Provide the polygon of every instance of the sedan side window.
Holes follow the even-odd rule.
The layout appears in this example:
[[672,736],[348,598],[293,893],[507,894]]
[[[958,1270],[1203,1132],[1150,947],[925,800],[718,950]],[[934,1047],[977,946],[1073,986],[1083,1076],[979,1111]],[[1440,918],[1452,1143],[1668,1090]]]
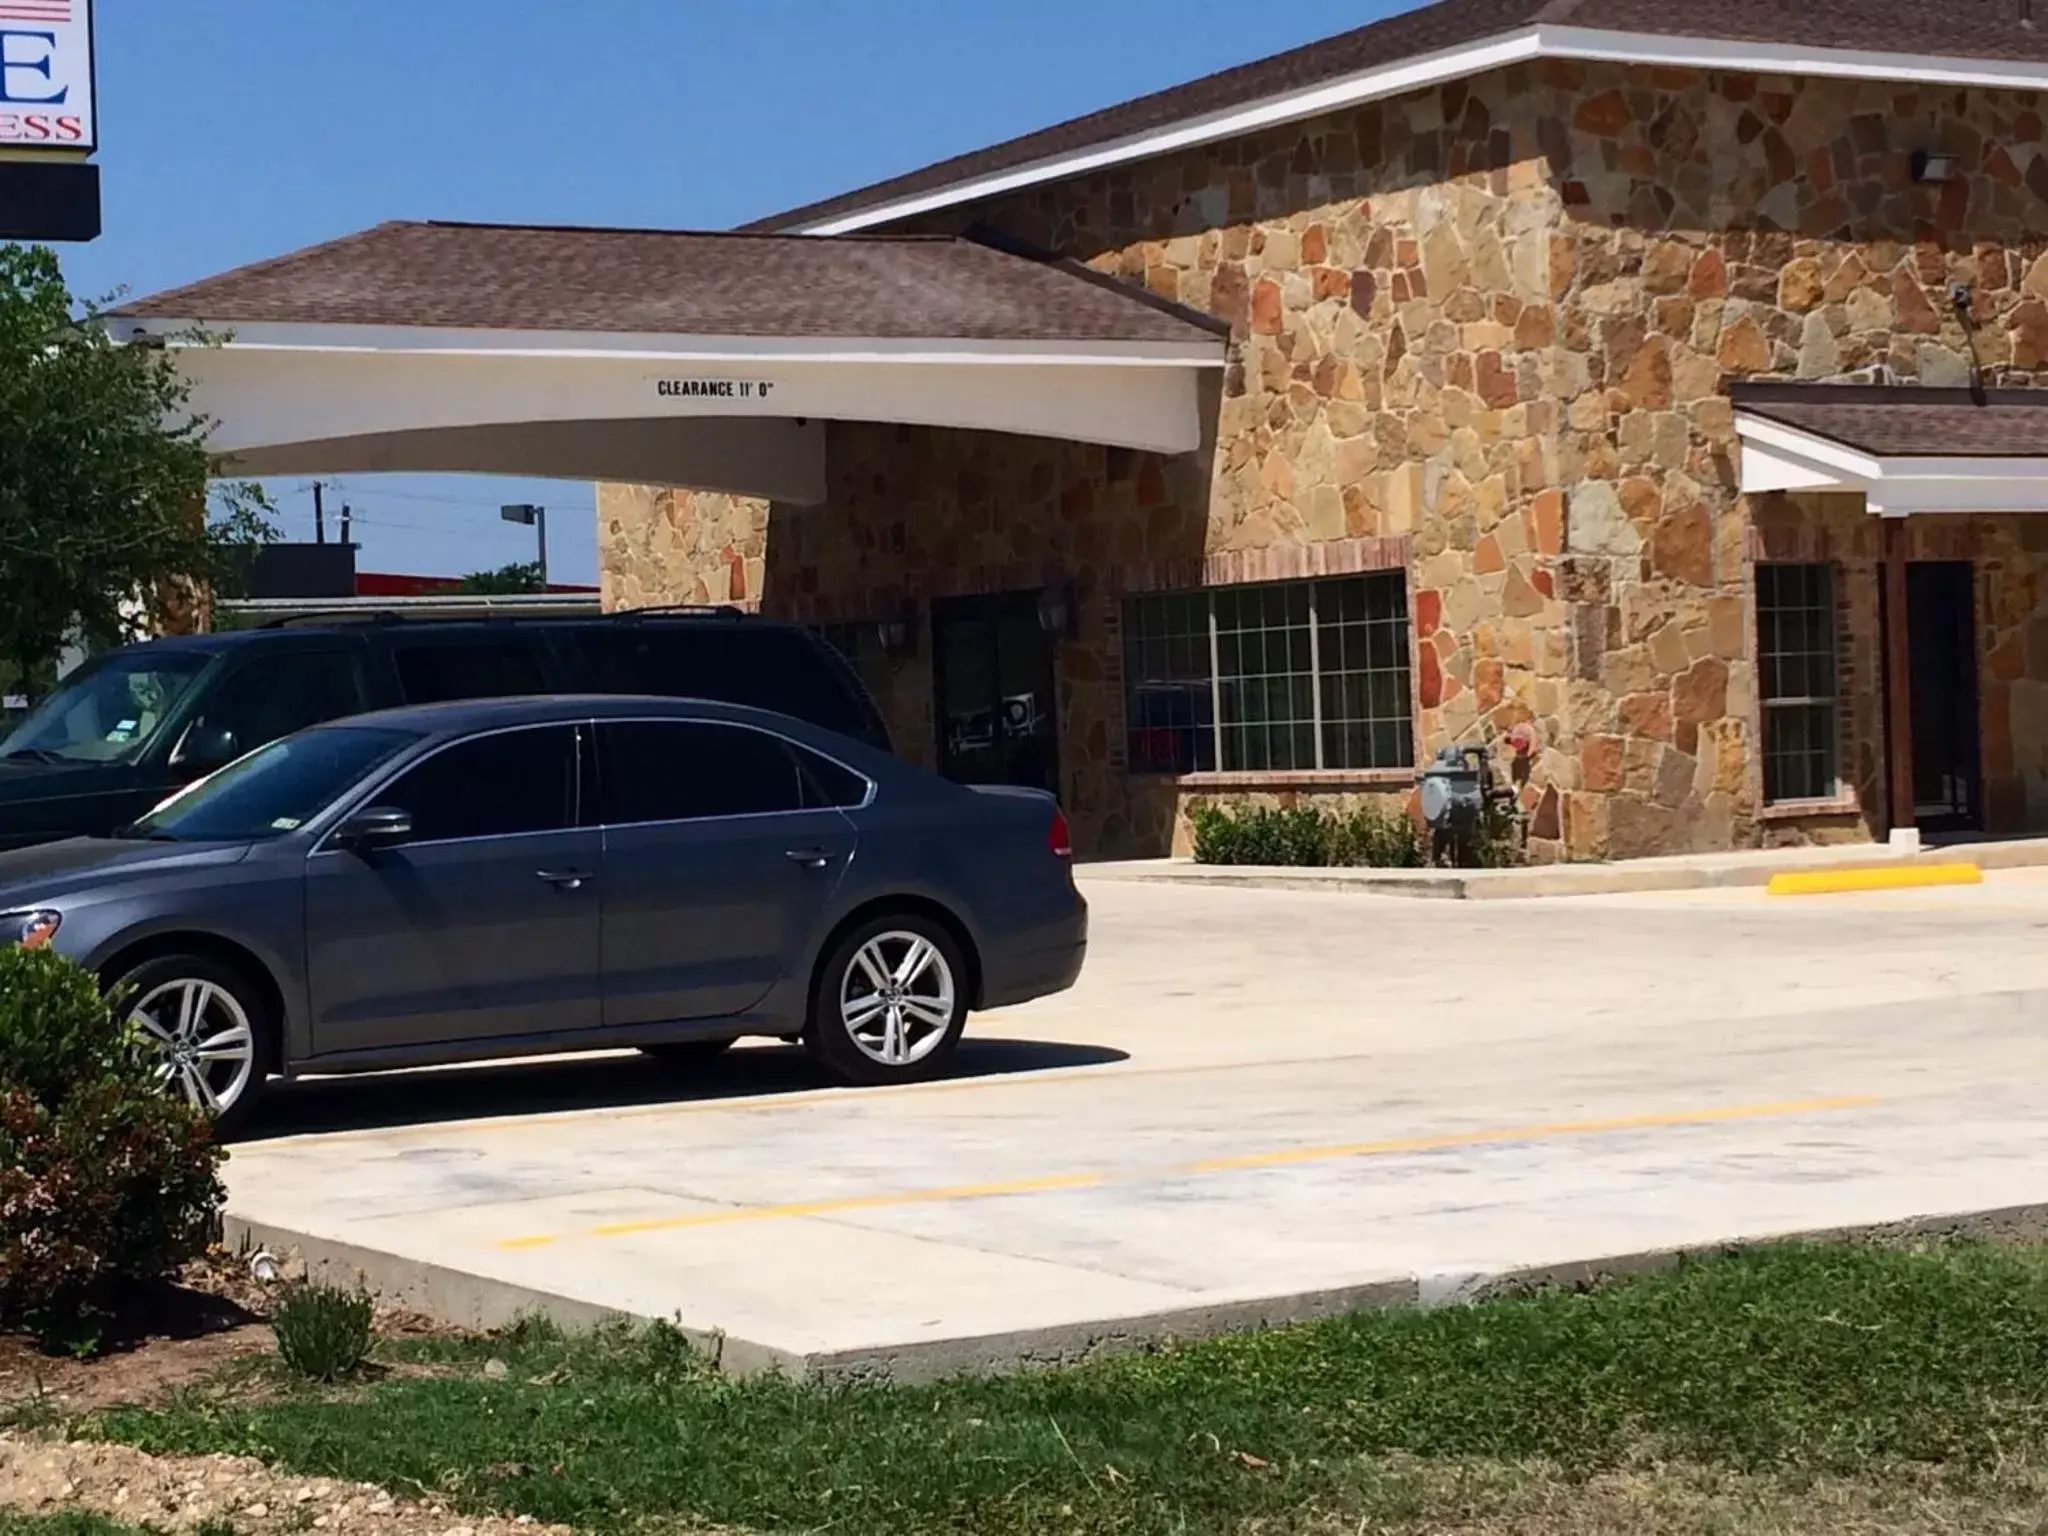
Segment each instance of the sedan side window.
[[574,726],[551,726],[500,733],[459,743],[432,756],[373,798],[375,806],[402,809],[412,817],[412,843],[513,836],[562,830],[576,825],[578,737]]
[[807,804],[806,784],[791,747],[779,737],[757,730],[708,722],[619,722],[599,726],[606,824],[617,825],[798,811]]

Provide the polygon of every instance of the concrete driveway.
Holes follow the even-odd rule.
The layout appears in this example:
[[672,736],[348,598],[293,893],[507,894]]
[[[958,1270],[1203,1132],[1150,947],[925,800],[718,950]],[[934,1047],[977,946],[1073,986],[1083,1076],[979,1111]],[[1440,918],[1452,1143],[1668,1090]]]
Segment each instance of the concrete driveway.
[[1455,1294],[1479,1275],[1749,1236],[2048,1202],[2048,1120],[2036,1107],[2048,1053],[2048,871],[2015,871],[1968,889],[1786,899],[1745,891],[1447,905],[1354,895],[1094,883],[1095,945],[1082,985],[1066,997],[977,1019],[952,1081],[885,1092],[826,1089],[792,1051],[748,1048],[693,1079],[661,1076],[638,1058],[601,1058],[300,1086],[278,1097],[229,1168],[232,1213],[262,1235],[297,1237],[442,1313],[489,1321],[534,1304],[571,1317],[612,1309],[723,1334],[732,1363],[929,1374],[1388,1300]]

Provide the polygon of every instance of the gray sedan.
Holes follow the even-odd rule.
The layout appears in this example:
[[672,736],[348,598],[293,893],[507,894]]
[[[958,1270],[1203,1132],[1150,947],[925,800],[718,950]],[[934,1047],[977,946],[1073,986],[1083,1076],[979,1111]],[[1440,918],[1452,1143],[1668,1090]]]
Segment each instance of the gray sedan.
[[247,1115],[269,1078],[597,1048],[638,1047],[659,1058],[702,1059],[748,1034],[798,1039],[837,1077],[865,1085],[916,1080],[943,1067],[971,1010],[1017,1003],[1071,986],[1085,957],[1087,909],[1073,882],[1065,818],[1052,798],[1037,791],[963,788],[841,736],[778,715],[707,703],[609,697],[521,699],[439,705],[356,717],[272,743],[180,794],[112,839],[81,839],[0,855],[0,942],[53,946],[97,972],[161,1056],[163,1079],[231,1127]]

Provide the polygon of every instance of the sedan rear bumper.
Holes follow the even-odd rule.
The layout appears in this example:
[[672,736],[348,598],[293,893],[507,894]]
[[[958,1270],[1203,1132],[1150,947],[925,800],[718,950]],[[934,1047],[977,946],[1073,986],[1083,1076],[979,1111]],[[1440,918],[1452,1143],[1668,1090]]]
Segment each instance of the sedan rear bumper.
[[1076,894],[1074,912],[1053,924],[1041,925],[998,946],[990,946],[983,959],[982,1009],[991,1009],[1016,1005],[1072,988],[1082,969],[1087,952],[1088,914],[1086,903]]

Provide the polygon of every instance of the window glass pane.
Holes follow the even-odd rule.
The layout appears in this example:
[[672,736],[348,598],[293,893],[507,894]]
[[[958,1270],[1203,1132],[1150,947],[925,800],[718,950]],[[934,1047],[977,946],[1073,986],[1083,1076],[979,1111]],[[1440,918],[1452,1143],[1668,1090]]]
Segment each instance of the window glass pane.
[[1311,583],[1301,582],[1258,587],[1219,589],[1215,594],[1222,699],[1222,767],[1226,770],[1297,770],[1318,768],[1315,727],[1315,681],[1310,623]]
[[862,805],[871,787],[865,777],[837,762],[792,743],[790,747],[802,772],[805,807],[853,808]]
[[784,740],[762,731],[702,722],[636,722],[600,725],[606,823],[614,825],[793,811],[803,808],[807,792],[795,758]]
[[131,835],[186,840],[265,840],[293,833],[333,803],[375,767],[421,740],[417,733],[343,726],[306,733],[292,740],[275,742],[192,787],[136,823]]
[[402,644],[394,648],[394,658],[405,700],[415,704],[467,699],[522,696],[547,692],[545,678],[536,649],[527,644],[480,639],[474,643],[452,642]]
[[1126,601],[1123,617],[1127,763],[1134,773],[1181,773],[1213,770],[1215,763],[1207,594],[1151,594]]
[[1837,793],[1839,776],[1833,568],[1825,564],[1764,563],[1756,567],[1759,685],[1762,699],[1764,788],[1766,801],[1829,797]]
[[205,702],[187,737],[200,730],[224,732],[232,745],[229,755],[238,755],[312,725],[363,712],[368,703],[361,655],[354,649],[257,655],[233,669]]
[[170,650],[154,646],[113,654],[77,672],[21,722],[0,746],[0,759],[106,762],[129,759],[146,747],[190,686],[214,658],[210,653]]
[[[1406,578],[1397,572],[1322,581],[1285,583],[1132,599],[1125,607],[1126,713],[1132,771],[1259,770],[1412,766]],[[1212,696],[1206,626],[1213,610],[1217,672]],[[1211,729],[1211,696],[1220,710],[1220,732]],[[1221,761],[1214,761],[1214,736],[1222,736]]]
[[1413,766],[1409,668],[1409,635],[1405,576],[1391,571],[1317,582],[1315,594],[1322,675],[1323,765],[1328,768],[1396,768]]
[[442,750],[375,797],[377,805],[401,808],[412,816],[415,842],[506,836],[553,831],[573,826],[576,783],[576,731],[570,726],[551,726],[483,736]]

